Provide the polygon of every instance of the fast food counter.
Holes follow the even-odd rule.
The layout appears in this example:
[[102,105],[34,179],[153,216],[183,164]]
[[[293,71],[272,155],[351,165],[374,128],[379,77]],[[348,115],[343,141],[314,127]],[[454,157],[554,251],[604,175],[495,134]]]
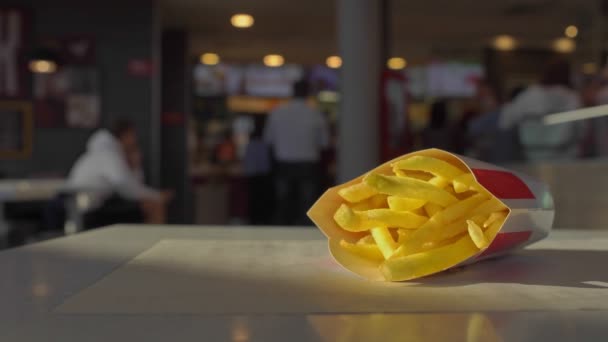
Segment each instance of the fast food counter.
[[392,283],[366,281],[340,268],[329,256],[325,239],[317,229],[297,228],[265,228],[210,226],[116,226],[0,252],[0,327],[2,341],[105,341],[109,340],[182,341],[403,341],[564,341],[603,340],[608,330],[608,271],[600,261],[608,258],[608,231],[554,230],[547,239],[514,254],[412,282]]
[[247,193],[247,181],[239,164],[236,163],[224,166],[209,164],[202,165],[192,169],[190,174],[194,200],[194,224],[226,224],[232,221],[237,220],[243,221],[247,219],[248,210]]

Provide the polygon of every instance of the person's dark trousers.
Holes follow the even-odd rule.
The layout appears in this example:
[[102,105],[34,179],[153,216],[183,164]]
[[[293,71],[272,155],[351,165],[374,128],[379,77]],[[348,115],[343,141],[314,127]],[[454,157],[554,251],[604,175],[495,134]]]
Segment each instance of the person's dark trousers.
[[274,188],[273,179],[270,174],[264,174],[260,175],[248,176],[248,196],[249,200],[248,204],[249,212],[249,220],[251,225],[266,225],[271,224],[274,205]]
[[319,193],[319,185],[320,177],[319,166],[317,162],[278,162],[276,176],[277,208],[278,225],[311,225],[310,221],[305,214],[315,201]]

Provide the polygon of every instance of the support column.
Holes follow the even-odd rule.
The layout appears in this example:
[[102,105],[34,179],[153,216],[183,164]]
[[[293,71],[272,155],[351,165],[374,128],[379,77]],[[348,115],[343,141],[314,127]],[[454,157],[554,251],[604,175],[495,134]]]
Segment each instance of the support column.
[[191,190],[189,174],[189,162],[187,145],[188,127],[188,121],[190,110],[190,86],[191,71],[188,61],[188,37],[185,31],[165,31],[162,35],[162,88],[161,105],[162,111],[160,132],[161,130],[161,187],[175,190],[175,197],[169,208],[169,223],[191,223]]
[[382,62],[382,27],[383,1],[355,0],[337,0],[339,50],[343,60],[341,71],[341,99],[338,123],[338,153],[337,157],[338,169],[338,182],[343,182],[359,175],[377,165],[379,161],[379,84]]

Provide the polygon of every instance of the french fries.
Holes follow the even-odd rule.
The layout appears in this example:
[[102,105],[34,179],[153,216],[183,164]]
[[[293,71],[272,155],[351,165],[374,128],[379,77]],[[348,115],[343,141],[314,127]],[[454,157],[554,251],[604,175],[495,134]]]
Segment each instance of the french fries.
[[353,255],[377,263],[384,278],[390,281],[401,281],[429,275],[453,266],[480,252],[489,246],[507,218],[509,210],[504,204],[476,182],[470,171],[444,160],[427,156],[416,155],[395,162],[391,165],[392,173],[370,172],[359,181],[341,188],[338,192],[341,203],[333,215],[334,223],[347,234],[362,234],[355,244],[342,239],[339,246]]

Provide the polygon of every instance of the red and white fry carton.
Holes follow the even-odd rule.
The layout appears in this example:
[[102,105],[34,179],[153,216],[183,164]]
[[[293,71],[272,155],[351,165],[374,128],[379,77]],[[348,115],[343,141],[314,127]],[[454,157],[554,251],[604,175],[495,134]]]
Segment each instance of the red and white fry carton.
[[[550,232],[555,214],[552,196],[547,185],[520,173],[512,171],[490,164],[437,149],[428,149],[407,154],[385,163],[370,171],[382,174],[392,174],[392,164],[396,161],[419,155],[444,160],[464,171],[470,171],[478,183],[499,200],[510,210],[501,228],[489,246],[468,257],[443,265],[427,275],[437,273],[457,266],[474,263],[481,260],[501,255],[513,250],[527,246],[546,237]],[[379,269],[379,263],[374,263],[352,254],[340,247],[340,240],[354,243],[364,235],[360,233],[348,232],[339,227],[332,216],[344,201],[338,194],[339,189],[361,182],[365,174],[350,181],[327,190],[311,208],[308,214],[311,219],[328,238],[330,250],[335,260],[345,268],[363,277],[374,280],[385,280]]]
[[510,210],[506,220],[499,232],[488,248],[482,252],[469,262],[497,256],[518,248],[522,248],[547,237],[552,227],[555,213],[552,196],[547,185],[528,176],[477,160],[457,155],[453,155],[463,162],[472,172],[478,183],[504,203]]

